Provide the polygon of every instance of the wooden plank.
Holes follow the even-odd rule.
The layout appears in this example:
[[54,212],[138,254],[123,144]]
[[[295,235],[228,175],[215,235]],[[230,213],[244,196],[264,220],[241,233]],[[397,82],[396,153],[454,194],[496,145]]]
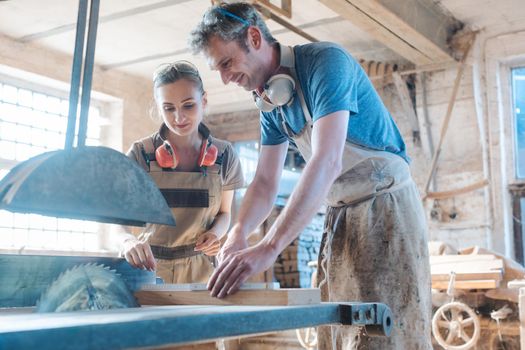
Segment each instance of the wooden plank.
[[518,289],[521,288],[525,288],[525,280],[521,279],[522,280],[515,280],[509,281],[507,285],[509,289],[510,288],[514,288]]
[[436,264],[446,263],[459,262],[475,262],[480,261],[501,260],[493,254],[470,254],[468,255],[446,255],[430,256],[429,259],[431,265]]
[[[342,0],[321,0],[319,1],[344,18],[356,25],[365,32],[371,35],[373,38],[387,46],[399,54],[417,65],[424,65],[432,63],[436,61],[432,56],[424,53],[410,43],[403,39],[396,33],[382,23],[382,20],[370,16],[365,10],[358,7],[354,4],[348,1]],[[408,26],[407,30],[412,33],[418,33]],[[373,1],[375,5],[380,6],[377,1]],[[440,55],[436,57],[442,57]]]
[[[456,276],[455,277],[456,281],[460,281],[483,280],[493,280],[500,281],[502,278],[502,271],[488,271],[486,272],[482,272],[460,273],[456,272]],[[431,273],[432,282],[445,281],[449,281],[451,277],[449,273]]]
[[141,305],[311,305],[320,303],[320,290],[317,288],[310,288],[306,289],[287,289],[265,290],[240,290],[236,293],[221,299],[211,297],[209,291],[168,291],[164,290],[160,291],[137,291],[135,295]]
[[[181,283],[179,284],[145,284],[140,287],[141,291],[207,291],[207,283]],[[278,282],[272,282],[268,283],[264,282],[258,283],[245,283],[241,285],[240,290],[250,290],[273,289],[279,289],[280,287]]]
[[520,288],[519,291],[519,297],[518,306],[519,310],[520,330],[520,342],[521,346],[520,347],[521,349],[525,349],[525,288]]
[[444,271],[466,272],[479,271],[502,270],[504,267],[504,261],[497,259],[499,260],[494,260],[467,262],[455,262],[447,263],[431,264],[431,272],[441,273]]
[[[493,289],[499,287],[499,282],[494,280],[472,280],[468,281],[456,281],[454,285],[455,289]],[[448,281],[436,281],[432,283],[432,289],[439,289],[446,290],[448,287]]]

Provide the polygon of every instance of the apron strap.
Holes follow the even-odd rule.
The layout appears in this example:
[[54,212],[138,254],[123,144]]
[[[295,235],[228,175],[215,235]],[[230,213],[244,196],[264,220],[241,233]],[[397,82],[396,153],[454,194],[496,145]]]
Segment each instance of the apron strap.
[[194,250],[196,244],[188,244],[190,245],[185,245],[174,247],[169,247],[152,245],[150,246],[153,254],[155,258],[160,259],[172,260],[186,258],[195,256],[203,254],[202,252]]
[[[281,59],[281,65],[290,69],[291,76],[295,80],[296,84],[296,90],[307,124],[313,124],[313,119],[307,106],[301,86],[300,82],[299,82],[295,67],[295,60],[294,51],[293,47],[289,46],[280,45]],[[281,106],[281,115],[283,115]]]

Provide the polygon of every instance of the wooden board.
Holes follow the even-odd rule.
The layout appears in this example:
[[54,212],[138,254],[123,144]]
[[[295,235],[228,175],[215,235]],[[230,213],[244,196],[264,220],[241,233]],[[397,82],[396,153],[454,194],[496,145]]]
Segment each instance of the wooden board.
[[431,274],[433,282],[449,282],[451,273],[454,272],[456,281],[468,281],[491,280],[498,282],[502,280],[504,268],[504,262],[493,255],[453,255],[431,256],[430,259]]
[[416,30],[409,24],[384,6],[377,0],[372,1],[368,0],[320,0],[320,2],[342,17],[348,20],[374,38],[405,58],[417,65],[429,64],[435,62],[450,61],[452,59],[445,50],[423,35],[420,31]]
[[[207,283],[181,283],[179,284],[145,284],[140,287],[140,291],[207,291]],[[240,290],[250,290],[273,289],[279,289],[280,285],[279,282],[270,282],[268,283],[264,282],[256,283],[245,283],[241,285]]]
[[[502,271],[475,271],[477,272],[466,273],[456,272],[455,281],[479,280],[493,280],[500,281],[502,278]],[[451,278],[450,274],[446,272],[441,274],[436,273],[433,271],[431,275],[432,282],[437,281],[446,281],[448,282]]]
[[485,261],[480,261],[474,262],[470,261],[464,262],[456,262],[435,264],[431,264],[431,271],[438,271],[440,272],[444,270],[453,271],[459,271],[466,272],[491,270],[491,271],[504,269],[504,262],[501,260],[489,260]]
[[446,255],[430,256],[429,259],[431,265],[436,264],[445,263],[458,262],[462,262],[485,261],[500,260],[495,255],[487,254],[473,254],[471,255]]
[[[493,280],[471,280],[467,281],[456,281],[454,285],[455,289],[493,289],[499,287],[499,281]],[[448,287],[448,281],[432,281],[432,289],[437,289],[446,290]]]
[[166,290],[152,291],[140,290],[134,293],[141,305],[311,305],[320,303],[320,289],[316,288],[292,289],[240,290],[236,293],[221,299],[211,297],[209,291],[172,291]]

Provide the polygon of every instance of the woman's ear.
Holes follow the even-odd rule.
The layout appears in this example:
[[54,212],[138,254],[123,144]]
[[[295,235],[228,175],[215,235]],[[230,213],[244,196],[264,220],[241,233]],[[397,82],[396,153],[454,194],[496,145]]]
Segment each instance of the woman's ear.
[[162,123],[163,119],[162,116],[160,113],[159,109],[155,100],[153,98],[149,103],[149,115],[152,120],[156,122],[161,121]]
[[203,92],[202,99],[203,108],[206,108],[207,106],[207,92],[205,92],[207,91]]

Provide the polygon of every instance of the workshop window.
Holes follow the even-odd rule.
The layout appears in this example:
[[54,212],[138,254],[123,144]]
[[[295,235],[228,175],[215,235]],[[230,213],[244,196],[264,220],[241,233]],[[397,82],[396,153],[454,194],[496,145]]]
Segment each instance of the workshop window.
[[[12,167],[21,162],[41,153],[64,148],[69,104],[67,96],[56,96],[40,92],[45,89],[35,91],[12,84],[0,84],[0,179],[4,177]],[[98,223],[78,220],[62,219],[32,214],[14,213],[0,209],[0,248],[15,249],[57,250],[74,251],[91,251],[98,250]],[[101,108],[95,105],[90,108],[86,144],[97,147],[100,143],[101,122],[103,119],[100,115]]]
[[517,261],[523,264],[525,261],[525,175],[525,67],[512,69],[512,80],[513,102],[514,120],[515,170],[515,174],[517,181],[509,186],[512,200],[512,215],[515,251],[515,257]]
[[235,222],[243,198],[246,192],[246,186],[249,185],[254,178],[258,161],[259,153],[259,143],[256,141],[240,141],[234,143],[234,147],[237,154],[238,154],[244,179],[245,187],[239,189],[235,191],[232,212],[232,222]]
[[515,131],[514,135],[515,147],[516,177],[519,179],[525,179],[525,67],[512,69],[512,79],[515,120]]

